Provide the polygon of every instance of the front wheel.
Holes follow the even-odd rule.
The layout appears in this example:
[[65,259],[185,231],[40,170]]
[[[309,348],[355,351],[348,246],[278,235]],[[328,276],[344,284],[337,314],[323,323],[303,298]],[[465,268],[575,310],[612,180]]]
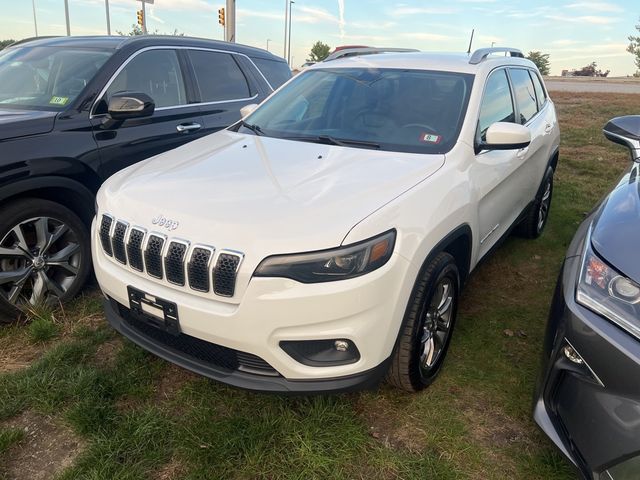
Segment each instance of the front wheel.
[[89,236],[87,228],[76,214],[62,205],[46,200],[31,198],[15,201],[0,210],[0,322],[7,323],[17,318],[21,308],[38,305],[54,305],[74,297],[85,282],[90,272],[90,253]]
[[434,381],[442,366],[449,346],[456,318],[459,292],[459,272],[454,258],[449,254],[444,252],[437,255],[420,274],[409,302],[405,320],[395,349],[387,376],[387,381],[394,386],[410,392],[416,392],[428,386]]
[[534,239],[539,237],[542,233],[547,223],[553,194],[553,180],[554,170],[550,167],[548,167],[540,187],[533,204],[525,217],[517,228],[517,233],[524,238]]

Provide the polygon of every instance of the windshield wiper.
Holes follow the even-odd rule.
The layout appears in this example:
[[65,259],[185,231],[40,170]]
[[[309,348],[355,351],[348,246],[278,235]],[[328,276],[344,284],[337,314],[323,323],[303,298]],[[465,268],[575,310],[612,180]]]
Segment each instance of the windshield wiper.
[[256,135],[261,136],[265,135],[265,134],[259,125],[251,124],[241,119],[240,123],[242,126],[250,130],[256,134]]
[[321,143],[339,146],[351,146],[375,149],[379,149],[380,145],[374,142],[352,139],[341,139],[326,135],[319,135],[315,136],[294,136],[284,137],[285,139]]

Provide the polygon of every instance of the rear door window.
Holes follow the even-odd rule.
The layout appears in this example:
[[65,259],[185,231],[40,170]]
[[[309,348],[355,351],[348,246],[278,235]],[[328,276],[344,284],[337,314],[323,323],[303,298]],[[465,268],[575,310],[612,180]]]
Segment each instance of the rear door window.
[[200,102],[207,102],[226,101],[244,99],[251,97],[248,81],[232,54],[200,50],[189,50],[189,56],[195,72],[196,82],[200,92]]
[[519,112],[519,123],[526,124],[538,112],[538,108],[534,86],[528,71],[525,69],[511,68],[510,73],[513,84],[515,96]]
[[480,111],[479,126],[479,133],[482,141],[486,141],[486,133],[488,129],[493,123],[500,122],[515,123],[515,114],[511,91],[505,69],[501,69],[492,73],[488,79],[486,85]]
[[252,60],[265,77],[274,90],[279,87],[291,78],[291,71],[285,61],[277,61],[254,57]]
[[176,51],[169,49],[155,49],[140,53],[136,56],[121,70],[107,89],[107,101],[114,93],[123,92],[139,92],[146,93],[154,100],[156,108],[177,106],[187,104],[185,86]]
[[546,101],[546,95],[540,79],[538,75],[532,71],[528,71],[531,77],[533,82],[537,100],[538,110],[541,110],[543,106]]

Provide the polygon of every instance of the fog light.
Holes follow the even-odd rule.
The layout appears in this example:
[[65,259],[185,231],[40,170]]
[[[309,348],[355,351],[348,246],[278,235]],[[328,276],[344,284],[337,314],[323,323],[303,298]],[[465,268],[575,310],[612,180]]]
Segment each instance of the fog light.
[[295,360],[305,365],[317,367],[322,367],[344,365],[357,362],[360,358],[360,354],[358,348],[352,341],[345,339],[324,339],[320,340],[306,340],[284,341],[280,341],[280,347]]
[[568,345],[567,345],[563,348],[563,352],[566,358],[572,362],[576,364],[581,365],[585,362],[582,358],[572,346]]

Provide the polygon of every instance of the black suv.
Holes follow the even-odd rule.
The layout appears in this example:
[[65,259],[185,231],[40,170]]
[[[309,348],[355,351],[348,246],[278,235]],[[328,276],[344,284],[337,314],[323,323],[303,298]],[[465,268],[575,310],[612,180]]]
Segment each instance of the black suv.
[[0,52],[0,320],[15,317],[16,305],[22,302],[33,304],[64,301],[77,293],[90,272],[90,243],[88,231],[94,212],[94,196],[101,183],[113,173],[127,166],[228,126],[239,120],[242,106],[259,103],[275,89],[290,78],[291,73],[284,60],[260,49],[217,41],[169,36],[143,36],[139,37],[71,37],[34,39],[17,43]]

